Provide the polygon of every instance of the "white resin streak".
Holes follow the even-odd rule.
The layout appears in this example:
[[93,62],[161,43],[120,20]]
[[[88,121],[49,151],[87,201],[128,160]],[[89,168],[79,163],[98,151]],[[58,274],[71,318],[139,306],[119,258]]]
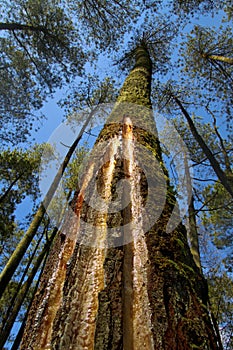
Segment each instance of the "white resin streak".
[[123,122],[128,126],[126,133],[123,138],[123,152],[124,156],[128,161],[126,170],[128,174],[130,183],[131,193],[130,192],[131,206],[132,224],[130,229],[133,241],[133,295],[132,306],[133,340],[132,348],[135,350],[139,350],[143,349],[152,350],[154,349],[154,343],[152,331],[151,312],[147,288],[147,277],[148,255],[147,246],[145,240],[145,235],[143,231],[142,200],[140,193],[140,176],[137,165],[137,161],[135,157],[136,149],[132,129],[132,122],[128,116]]

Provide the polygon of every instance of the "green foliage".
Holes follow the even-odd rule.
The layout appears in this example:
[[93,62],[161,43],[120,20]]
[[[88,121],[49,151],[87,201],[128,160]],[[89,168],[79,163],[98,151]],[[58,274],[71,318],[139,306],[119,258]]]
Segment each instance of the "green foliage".
[[[110,77],[106,77],[104,80],[100,80],[100,78],[94,75],[93,75],[85,78],[86,79],[81,80],[78,86],[74,86],[73,88],[65,98],[59,101],[59,105],[64,108],[68,120],[72,125],[72,122],[77,123],[83,122],[88,116],[91,111],[96,107],[102,104],[112,103],[116,101],[117,92],[115,80]],[[94,114],[91,123],[95,120],[95,112]],[[100,113],[98,113],[98,117],[100,117]]]
[[233,42],[232,35],[232,30],[231,26],[223,27],[218,28],[218,32],[213,28],[207,28],[196,26],[194,28],[188,36],[188,40],[186,46],[186,50],[183,54],[186,60],[186,66],[185,70],[191,74],[199,73],[204,77],[210,78],[217,81],[217,76],[213,74],[214,70],[223,74],[226,79],[227,75],[230,83],[231,81],[230,77],[232,73],[232,68],[227,64],[220,66],[214,66],[213,61],[208,58],[212,55],[224,56],[229,57],[233,57],[233,51],[232,46]]
[[195,13],[201,11],[199,12],[205,13],[212,10],[222,8],[224,2],[221,0],[217,2],[216,2],[212,0],[179,0],[173,2],[173,7],[176,14],[189,14],[194,15]]
[[135,50],[139,45],[144,46],[147,48],[149,54],[153,64],[153,72],[158,72],[164,75],[168,70],[172,50],[173,46],[173,41],[178,31],[179,26],[175,27],[171,19],[167,16],[159,15],[152,19],[146,21],[141,25],[139,29],[135,29],[131,36],[127,46],[124,50],[122,57],[117,61],[118,65],[123,71],[128,69],[134,64],[135,60]]
[[30,197],[34,204],[39,196],[38,181],[38,169],[40,164],[42,153],[43,155],[46,149],[49,155],[52,151],[50,145],[37,145],[33,149],[26,151],[19,149],[10,150],[10,149],[5,150],[0,153],[0,197],[0,237],[1,241],[13,234],[17,224],[15,220],[15,211],[17,207],[26,197]]
[[89,149],[87,145],[85,145],[77,148],[64,173],[62,179],[62,181],[51,201],[51,202],[47,211],[50,219],[50,224],[60,228],[60,224],[64,218],[66,212],[68,208],[71,204],[70,202],[73,198],[79,191],[79,172],[82,166],[83,162],[85,163],[85,159],[88,155]]
[[233,331],[233,280],[225,273],[220,275],[214,274],[211,277],[210,275],[208,280],[210,301],[213,314],[218,323],[224,345],[224,349],[232,349],[233,343],[233,339],[232,335]]
[[231,0],[227,0],[226,2],[225,0],[226,4],[224,9],[227,15],[227,20],[230,21],[233,17],[233,5]]
[[206,207],[208,211],[203,213],[202,218],[204,226],[212,233],[213,240],[215,245],[220,249],[227,249],[228,253],[226,261],[226,266],[228,270],[232,272],[233,257],[232,245],[233,239],[233,233],[232,229],[233,225],[233,202],[231,197],[225,190],[221,184],[217,183],[213,186],[207,186],[203,193],[204,199],[206,203]]
[[232,95],[233,81],[233,65],[211,58],[211,55],[216,55],[233,58],[233,52],[232,25],[223,26],[217,29],[195,26],[191,33],[187,35],[187,41],[180,52],[184,59],[184,66],[182,72],[186,78],[191,78],[195,87],[199,92],[199,97],[202,101],[202,103],[208,105],[215,112],[221,109],[222,115],[229,123],[229,116],[232,112],[233,94]]
[[131,1],[127,0],[120,1],[116,0],[108,1],[103,0],[96,2],[95,0],[77,1],[68,0],[67,3],[68,7],[72,10],[73,15],[77,18],[80,23],[81,34],[85,37],[86,42],[90,43],[90,39],[94,41],[97,46],[105,49],[110,46],[116,45],[116,40],[122,40],[125,32],[130,30],[142,12],[144,7],[143,2],[136,0]]
[[64,188],[70,191],[76,191],[80,190],[77,187],[80,168],[85,160],[86,157],[88,157],[89,149],[87,145],[85,146],[79,147],[76,151],[74,156],[72,160],[69,164],[67,168],[67,170],[64,177]]
[[1,5],[2,15],[0,21],[1,42],[0,46],[2,54],[0,67],[1,71],[0,91],[1,95],[1,141],[6,144],[10,142],[14,145],[20,141],[24,142],[32,129],[34,120],[43,117],[36,112],[42,107],[44,102],[53,92],[67,84],[74,78],[83,74],[83,68],[87,58],[93,60],[96,54],[93,44],[104,50],[116,43],[116,39],[123,38],[123,34],[132,27],[133,22],[137,19],[144,7],[139,1],[113,1],[109,2],[103,1],[98,2],[90,0],[86,1],[42,0],[18,0],[10,1],[6,0]]
[[16,281],[11,281],[8,286],[6,293],[5,293],[3,298],[0,301],[0,318],[0,324],[2,323],[4,314],[7,312],[8,305],[8,301],[12,298],[16,290],[17,290],[18,284]]
[[35,111],[42,107],[44,100],[57,88],[62,86],[69,81],[73,77],[80,75],[86,58],[81,45],[81,41],[72,20],[67,15],[61,5],[61,1],[57,0],[44,1],[42,0],[16,0],[12,2],[5,1],[2,5],[3,9],[1,21],[5,26],[1,27],[1,50],[2,54],[1,61],[1,131],[2,129],[1,137],[2,141],[10,141],[14,144],[20,141],[25,141],[25,137],[29,132],[32,127],[32,123],[35,118]]

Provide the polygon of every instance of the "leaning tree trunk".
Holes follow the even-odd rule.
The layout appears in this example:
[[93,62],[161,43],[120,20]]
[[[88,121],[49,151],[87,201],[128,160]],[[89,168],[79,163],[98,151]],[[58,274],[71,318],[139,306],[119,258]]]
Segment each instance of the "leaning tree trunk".
[[[128,350],[155,349],[159,350],[192,349],[220,349],[207,311],[207,285],[195,263],[188,246],[185,228],[181,223],[169,233],[167,227],[175,204],[175,200],[163,162],[150,102],[151,70],[151,61],[146,47],[142,45],[135,50],[136,64],[125,81],[116,105],[97,140],[94,151],[87,166],[80,191],[73,206],[76,216],[68,216],[61,234],[54,243],[37,295],[30,311],[22,343],[21,349],[41,350],[45,349],[82,350],[86,349],[105,350],[121,349]],[[93,178],[101,198],[94,197]]]

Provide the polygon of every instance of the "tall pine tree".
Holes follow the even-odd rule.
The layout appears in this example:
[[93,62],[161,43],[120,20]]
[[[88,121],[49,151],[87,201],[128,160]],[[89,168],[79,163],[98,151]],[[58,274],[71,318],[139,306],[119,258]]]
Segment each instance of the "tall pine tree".
[[[221,349],[221,345],[217,339],[208,311],[208,295],[207,284],[194,261],[187,242],[186,229],[181,223],[171,230],[167,229],[176,201],[163,161],[150,99],[152,70],[152,63],[146,40],[141,39],[133,51],[135,63],[121,90],[116,104],[97,140],[78,194],[74,199],[72,205],[75,216],[67,217],[64,225],[53,246],[37,293],[30,311],[22,343],[21,349],[41,350],[46,349],[128,349],[159,349],[163,350],[184,349]],[[94,197],[93,181],[106,205],[106,210],[101,210],[101,206],[95,208],[89,204]],[[118,211],[110,210],[110,203],[115,200],[123,206]],[[157,206],[157,213],[147,204],[151,195]],[[121,192],[117,186],[120,180],[129,184]],[[151,194],[150,188],[152,182],[155,187],[155,192]],[[144,151],[142,156],[138,145],[142,145]],[[151,226],[150,218],[158,216]]]

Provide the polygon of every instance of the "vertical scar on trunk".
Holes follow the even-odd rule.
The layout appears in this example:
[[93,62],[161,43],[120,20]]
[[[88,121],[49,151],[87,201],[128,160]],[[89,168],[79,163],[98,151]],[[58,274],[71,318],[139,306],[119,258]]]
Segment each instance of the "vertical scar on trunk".
[[145,234],[142,227],[143,223],[141,211],[143,201],[140,190],[140,174],[136,156],[136,141],[133,134],[133,125],[130,117],[125,117],[123,121],[123,132],[122,137],[124,161],[124,173],[130,183],[130,191],[126,200],[130,202],[131,206],[126,208],[125,219],[124,234],[127,236],[125,241],[130,242],[124,246],[124,255],[123,274],[124,278],[123,291],[123,345],[126,350],[140,349],[146,349],[150,350],[154,349],[151,319],[151,313],[147,288],[147,272],[148,254],[145,239]]

